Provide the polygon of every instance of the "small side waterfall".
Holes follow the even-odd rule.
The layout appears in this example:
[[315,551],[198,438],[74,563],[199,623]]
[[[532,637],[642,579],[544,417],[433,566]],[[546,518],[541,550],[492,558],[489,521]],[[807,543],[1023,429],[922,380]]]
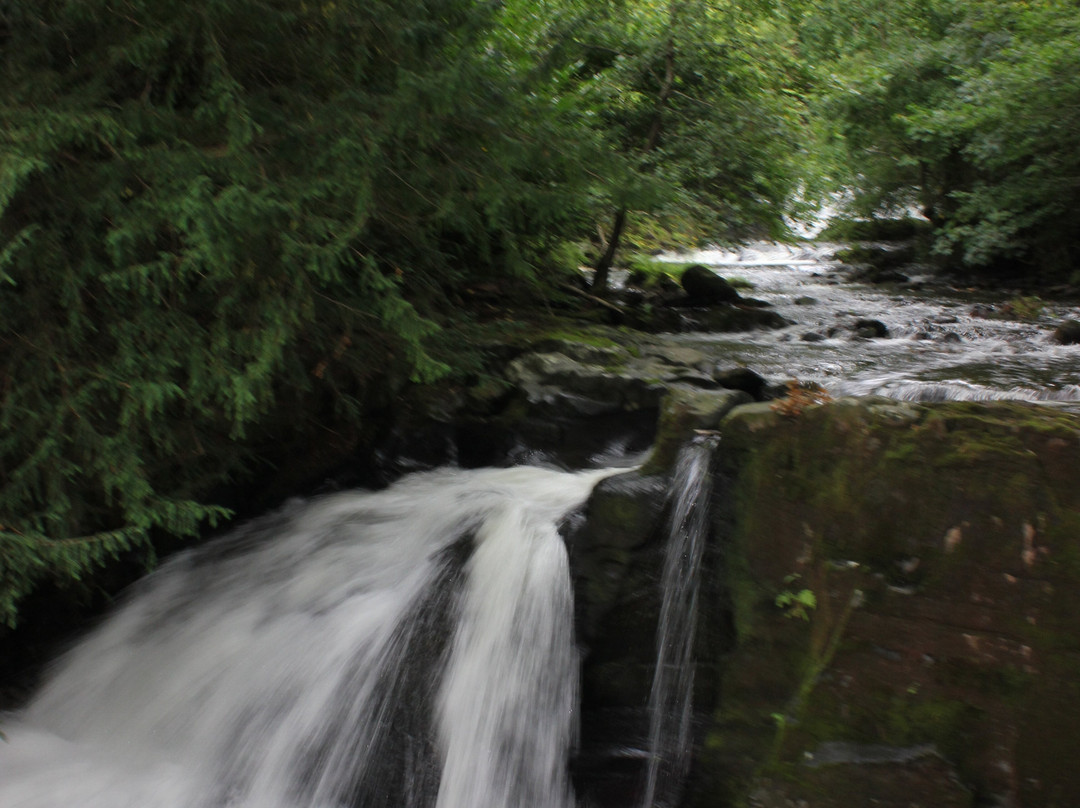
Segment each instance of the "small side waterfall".
[[577,656],[573,643],[572,593],[567,557],[556,523],[584,500],[608,470],[569,474],[530,467],[499,470],[443,471],[411,476],[383,492],[342,494],[298,505],[172,561],[142,584],[130,602],[71,653],[41,693],[22,713],[4,719],[0,750],[0,805],[24,808],[421,808],[568,808],[572,801],[566,766],[576,729]]
[[683,448],[678,458],[669,497],[671,501],[662,580],[662,600],[656,640],[657,660],[649,701],[649,754],[642,808],[671,808],[677,804],[689,767],[692,748],[691,727],[694,677],[693,652],[700,585],[700,567],[708,529],[709,500],[711,492],[709,465],[715,441],[708,439],[697,441]]

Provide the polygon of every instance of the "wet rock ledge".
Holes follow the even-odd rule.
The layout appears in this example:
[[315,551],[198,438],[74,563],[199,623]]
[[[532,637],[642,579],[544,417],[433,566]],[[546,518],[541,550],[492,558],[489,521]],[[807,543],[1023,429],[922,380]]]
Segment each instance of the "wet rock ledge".
[[[585,722],[580,792],[592,806],[633,798],[634,732],[639,732],[649,684],[666,479],[679,447],[698,431],[719,435],[698,655],[696,754],[683,805],[701,808],[733,806],[827,808],[858,806],[1080,806],[1080,644],[1080,416],[1050,407],[1011,403],[906,403],[880,398],[838,400],[759,379],[741,390],[721,386],[750,373],[730,373],[691,349],[651,344],[588,349],[553,344],[513,362],[507,374],[519,392],[517,417],[584,418],[646,415],[653,425],[642,467],[601,484],[589,505],[585,528],[571,535],[584,663]],[[597,761],[606,748],[629,759]]]
[[[733,477],[728,576],[738,632],[735,650],[725,660],[718,706],[702,741],[693,806],[735,805],[717,794],[761,808],[858,806],[1047,806],[1080,804],[1080,772],[1074,762],[1080,749],[1080,522],[1080,418],[1050,408],[1006,403],[913,405],[871,398],[848,399],[791,412],[769,404],[738,407],[721,424],[724,466]],[[799,594],[812,592],[812,607]]]

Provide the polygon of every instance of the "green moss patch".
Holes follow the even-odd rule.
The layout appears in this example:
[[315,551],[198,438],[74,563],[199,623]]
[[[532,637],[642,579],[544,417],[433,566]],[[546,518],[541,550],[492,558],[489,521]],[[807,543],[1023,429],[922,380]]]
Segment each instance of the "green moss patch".
[[[861,398],[808,407],[793,413],[764,404],[737,408],[721,424],[721,446],[733,480],[732,503],[734,531],[727,568],[741,639],[725,675],[722,705],[708,755],[746,777],[720,750],[740,749],[761,767],[772,759],[768,776],[741,780],[816,807],[839,804],[831,789],[845,777],[875,799],[890,799],[885,783],[905,781],[899,768],[887,775],[854,765],[810,771],[804,762],[825,744],[840,742],[898,748],[929,745],[942,763],[927,770],[936,787],[959,777],[959,790],[941,792],[959,806],[962,794],[1018,800],[1026,806],[1080,804],[1080,783],[1071,766],[1056,765],[1062,750],[1080,748],[1080,569],[1080,491],[1074,473],[1080,465],[1080,418],[1049,408],[1014,403],[917,405]],[[772,601],[793,575],[817,597],[809,621],[791,620]],[[834,652],[820,656],[832,625],[843,632]],[[858,590],[858,606],[846,621],[838,618],[851,593]]]

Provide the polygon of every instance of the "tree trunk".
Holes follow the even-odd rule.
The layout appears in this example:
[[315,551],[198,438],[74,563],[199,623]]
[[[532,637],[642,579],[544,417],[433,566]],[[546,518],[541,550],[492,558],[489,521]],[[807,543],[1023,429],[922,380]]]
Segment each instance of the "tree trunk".
[[609,272],[614,260],[622,233],[625,227],[627,212],[625,208],[621,208],[616,212],[606,249],[596,263],[594,276],[591,287],[594,294],[603,294],[607,288]]
[[[674,42],[669,38],[665,55],[665,73],[664,82],[657,97],[656,110],[644,146],[643,153],[649,153],[658,146],[663,122],[663,113],[673,89],[675,76],[674,71],[675,65]],[[606,248],[596,264],[591,290],[595,295],[603,295],[607,288],[609,272],[612,265],[626,224],[627,208],[620,208],[615,215],[611,233]]]

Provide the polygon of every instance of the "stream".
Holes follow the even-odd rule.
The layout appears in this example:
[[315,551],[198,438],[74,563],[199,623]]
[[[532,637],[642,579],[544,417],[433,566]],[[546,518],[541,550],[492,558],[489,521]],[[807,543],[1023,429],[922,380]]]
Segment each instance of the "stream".
[[[0,807],[45,808],[570,808],[574,805],[655,808],[679,805],[694,746],[695,670],[707,645],[695,639],[711,613],[713,637],[732,635],[707,584],[723,554],[707,555],[706,543],[718,543],[709,466],[718,443],[713,438],[684,446],[671,479],[655,492],[617,456],[603,468],[571,473],[550,468],[447,468],[408,475],[381,491],[348,491],[291,503],[212,542],[178,554],[134,588],[120,608],[64,656],[26,707],[0,717]],[[773,331],[666,334],[664,341],[703,351],[718,367],[747,366],[771,381],[817,382],[833,397],[879,395],[914,401],[1013,399],[1080,410],[1080,346],[1056,346],[1050,335],[1061,321],[1080,317],[1078,307],[1048,302],[1026,319],[1007,316],[1008,297],[917,282],[890,287],[851,283],[833,258],[837,245],[806,243],[664,255],[664,260],[701,263],[748,286],[742,295],[764,301],[793,324]],[[602,520],[585,507],[602,481],[612,485],[598,510],[659,496],[655,512],[631,510],[644,534],[629,538],[621,521],[569,543],[595,577],[577,580],[564,534],[573,518]],[[588,654],[574,625],[577,593],[596,589]],[[610,738],[590,727],[589,716],[605,721],[642,724],[638,730]],[[857,334],[857,321],[878,321],[886,333],[875,338]],[[649,700],[619,702],[623,695],[642,687]],[[663,531],[648,526],[666,508]],[[591,686],[596,705],[581,697]]]
[[[764,301],[795,325],[778,330],[712,334],[690,333],[672,336],[676,343],[696,347],[733,364],[749,367],[770,380],[796,379],[820,384],[832,397],[878,395],[913,401],[1006,399],[1043,402],[1080,410],[1080,347],[1053,344],[1050,334],[1064,319],[1080,319],[1080,306],[1045,302],[1035,316],[1022,320],[1008,314],[1009,294],[997,295],[930,284],[915,276],[907,286],[879,286],[845,281],[841,264],[832,257],[841,245],[808,242],[794,245],[758,243],[731,250],[715,249],[659,256],[661,261],[704,263],[723,277],[747,282],[752,288],[739,290],[742,295]],[[886,338],[857,337],[852,327],[856,320],[878,320],[889,330]]]

